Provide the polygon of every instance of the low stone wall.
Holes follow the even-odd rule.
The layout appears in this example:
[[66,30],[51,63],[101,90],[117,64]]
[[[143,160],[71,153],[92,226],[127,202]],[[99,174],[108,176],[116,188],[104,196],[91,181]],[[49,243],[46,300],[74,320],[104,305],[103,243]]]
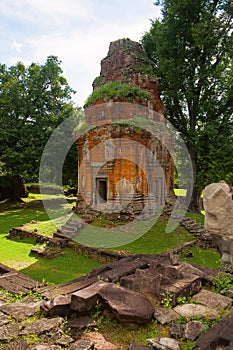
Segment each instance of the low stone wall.
[[44,194],[64,194],[63,189],[62,187],[58,186],[40,186],[39,184],[35,184],[33,185],[27,186],[27,190],[32,193],[37,194],[43,193]]
[[8,239],[12,239],[16,238],[21,239],[29,238],[34,240],[38,243],[43,243],[41,244],[48,242],[49,238],[49,237],[41,235],[41,234],[32,230],[26,230],[22,227],[17,227],[11,229],[8,236],[7,237]]
[[17,238],[18,239],[30,238],[34,240],[38,243],[47,243],[48,246],[52,246],[61,248],[68,247],[76,252],[81,255],[89,257],[103,263],[110,263],[119,260],[124,257],[125,257],[131,253],[123,252],[125,251],[120,252],[116,252],[98,249],[98,248],[91,247],[76,243],[73,241],[66,239],[59,239],[51,237],[41,235],[40,233],[29,230],[28,231],[22,227],[11,228],[9,235],[6,238],[11,239]]
[[[60,249],[66,247],[68,247],[76,252],[81,255],[88,257],[105,264],[114,262],[119,260],[125,257],[134,254],[126,251],[115,251],[105,250],[80,244],[68,239],[69,238],[47,237],[42,235],[37,232],[25,230],[22,226],[18,228],[12,228],[9,234],[8,239],[12,239],[16,238],[20,239],[29,238],[34,239],[38,243],[46,243],[48,248],[52,246]],[[160,254],[164,256],[168,256],[186,251],[198,242],[194,240],[190,242],[187,242],[168,251],[162,253]]]
[[123,252],[117,252],[99,249],[97,248],[91,247],[76,243],[72,241],[68,242],[67,246],[75,251],[81,255],[89,257],[101,262],[106,263],[110,263],[121,259],[129,255],[131,255],[131,253]]

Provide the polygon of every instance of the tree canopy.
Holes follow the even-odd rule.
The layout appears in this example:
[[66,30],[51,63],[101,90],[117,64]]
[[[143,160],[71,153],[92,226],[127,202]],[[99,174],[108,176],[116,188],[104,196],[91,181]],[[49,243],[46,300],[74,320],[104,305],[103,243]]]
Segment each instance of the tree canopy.
[[68,84],[66,79],[62,74],[62,70],[60,66],[61,62],[56,56],[49,56],[44,65],[33,63],[27,68],[20,62],[9,68],[4,64],[0,64],[0,165],[2,172],[23,175],[27,181],[38,180],[40,161],[45,144],[56,127],[67,118],[75,114],[76,110],[71,100],[74,91]]
[[143,36],[142,43],[149,56],[153,60],[156,74],[160,82],[162,99],[168,111],[168,118],[185,141],[190,154],[194,171],[195,186],[191,205],[191,209],[199,209],[198,205],[199,193],[208,183],[224,179],[232,183],[233,171],[233,158],[231,157],[233,149],[233,91],[232,82],[233,78],[232,57],[232,49],[233,45],[232,30],[233,6],[231,0],[163,0],[155,3],[162,5],[162,18],[152,21],[151,30]]

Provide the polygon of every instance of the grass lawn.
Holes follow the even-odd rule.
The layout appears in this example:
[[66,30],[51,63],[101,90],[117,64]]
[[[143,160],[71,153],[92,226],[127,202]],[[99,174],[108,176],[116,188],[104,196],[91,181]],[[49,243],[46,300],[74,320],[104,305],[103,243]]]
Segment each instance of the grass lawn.
[[190,241],[194,239],[193,235],[189,234],[185,228],[178,226],[175,230],[170,233],[166,233],[166,220],[162,219],[159,219],[152,228],[149,229],[143,236],[136,240],[123,246],[117,247],[117,249],[130,251],[134,253],[143,254],[141,253],[150,254],[156,254],[173,248],[176,246],[180,245],[185,242]]
[[[12,227],[16,227],[27,223],[26,228],[33,230],[36,228],[40,233],[50,236],[56,231],[56,228],[50,220],[44,208],[40,199],[40,195],[33,195],[26,199],[24,203],[12,204],[1,202],[0,205],[0,261],[5,264],[18,270],[35,279],[52,283],[61,283],[81,276],[100,264],[99,262],[79,255],[70,249],[64,250],[65,255],[49,260],[42,259],[30,255],[31,248],[35,246],[35,242],[28,240],[7,240],[6,237]],[[166,220],[163,216],[142,236],[127,244],[110,249],[121,250],[126,250],[135,253],[156,254],[168,250],[185,242],[193,240],[193,236],[180,226],[170,233],[166,233]],[[193,253],[193,257],[188,259],[182,256],[183,260],[217,268],[220,266],[220,257],[217,252],[209,250],[207,251],[195,247],[190,249]],[[101,226],[112,224],[108,222],[102,222],[100,217],[100,223],[95,223],[94,226],[89,225],[88,230],[85,234],[89,233],[91,245],[93,245],[98,224]],[[119,230],[123,236],[127,236],[127,232],[124,232],[124,225],[120,225]],[[140,233],[140,225],[146,225],[142,222],[138,222],[138,230]],[[200,221],[204,220],[202,215],[196,218]],[[49,195],[46,199],[56,198],[58,197]],[[74,203],[70,203],[71,208]],[[35,223],[30,222],[35,221]]]
[[50,235],[56,231],[56,227],[50,222],[47,214],[42,204],[38,199],[37,195],[33,194],[26,199],[24,203],[12,204],[1,202],[0,205],[0,262],[14,268],[27,275],[35,279],[40,281],[44,280],[50,283],[61,283],[81,276],[100,264],[99,262],[79,255],[71,250],[66,250],[64,256],[60,256],[54,259],[48,260],[41,259],[30,255],[31,248],[35,246],[35,242],[27,239],[21,240],[16,239],[12,240],[5,239],[12,227],[17,227],[25,223],[29,223],[34,220],[39,222],[35,224],[30,224],[32,228],[37,226],[43,228],[44,232]]
[[66,282],[80,277],[85,274],[89,272],[93,269],[101,264],[93,259],[83,256],[79,255],[72,250],[67,248],[63,250],[63,255],[57,257],[53,259],[49,259],[37,258],[35,262],[27,267],[21,270],[20,272],[42,282],[43,281],[57,284]]

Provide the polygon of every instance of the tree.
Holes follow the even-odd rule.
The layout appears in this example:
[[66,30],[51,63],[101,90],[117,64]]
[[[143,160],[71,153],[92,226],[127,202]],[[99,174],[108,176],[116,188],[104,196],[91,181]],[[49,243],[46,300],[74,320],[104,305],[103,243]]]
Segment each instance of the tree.
[[71,100],[73,92],[66,80],[62,75],[62,70],[60,66],[60,62],[56,56],[49,56],[44,65],[33,63],[27,68],[21,62],[9,68],[0,63],[0,160],[2,171],[12,174],[20,174],[24,176],[27,181],[38,180],[40,160],[44,147],[48,139],[55,129],[61,122],[75,113],[75,109]]
[[232,113],[233,109],[232,66],[232,26],[233,8],[231,0],[163,0],[155,3],[162,5],[162,18],[153,21],[150,31],[143,36],[142,43],[149,56],[154,62],[155,70],[160,83],[162,99],[168,111],[168,118],[185,141],[192,161],[195,181],[190,209],[199,212],[199,200],[200,192],[207,183],[225,178],[232,181],[233,160],[231,156],[233,149],[233,122]]

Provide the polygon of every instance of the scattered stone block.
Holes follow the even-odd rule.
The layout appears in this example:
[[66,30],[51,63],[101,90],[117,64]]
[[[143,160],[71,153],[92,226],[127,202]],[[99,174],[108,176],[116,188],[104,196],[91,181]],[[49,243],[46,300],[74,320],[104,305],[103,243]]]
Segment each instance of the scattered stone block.
[[154,349],[159,350],[179,350],[181,349],[177,340],[169,338],[163,337],[165,338],[159,338],[147,339],[148,343],[152,345]]
[[69,296],[60,295],[50,300],[42,303],[40,307],[41,311],[46,315],[44,316],[53,316],[57,315],[62,316],[71,316],[73,312],[70,307],[71,297]]
[[0,311],[4,312],[5,314],[12,315],[14,319],[18,320],[16,321],[21,321],[28,318],[29,317],[34,315],[39,309],[42,303],[41,301],[37,302],[28,302],[30,303],[22,302],[17,302],[10,304],[6,304],[0,305]]
[[116,263],[109,265],[112,267],[111,270],[108,270],[101,274],[101,278],[105,281],[114,282],[120,281],[121,277],[133,274],[137,268],[143,268],[148,267],[148,262],[146,259],[128,258],[124,258],[126,259],[122,259]]
[[199,293],[194,296],[195,300],[196,300],[201,304],[205,305],[210,308],[213,309],[215,309],[219,311],[229,308],[232,304],[232,299],[228,297],[202,289]]
[[149,322],[152,317],[154,313],[154,308],[150,301],[145,297],[141,294],[116,285],[117,284],[109,283],[101,287],[99,291],[100,296],[105,305],[107,305],[115,316],[120,322],[139,323],[144,323]]
[[0,328],[0,341],[3,340],[9,340],[14,338],[18,336],[19,332],[19,326],[16,324],[6,324]]
[[149,295],[160,300],[162,299],[164,293],[169,292],[172,296],[172,306],[175,306],[177,297],[181,295],[184,296],[189,296],[195,294],[200,291],[201,287],[201,277],[198,275],[202,274],[199,270],[197,275],[190,273],[184,273],[180,271],[182,265],[178,267],[166,264],[163,265],[157,262],[152,261],[150,266],[148,269],[140,270],[142,269],[137,269],[134,275],[132,275],[121,278],[121,285],[132,290],[139,291],[145,295]]
[[63,349],[59,346],[55,345],[48,345],[36,344],[32,344],[34,345],[30,345],[27,349],[28,350],[60,350]]
[[184,275],[184,274],[187,275],[191,274],[194,275],[202,277],[204,276],[204,272],[199,269],[196,267],[188,263],[184,262],[181,263],[183,264],[180,264],[177,268],[178,271]]
[[1,312],[0,313],[0,327],[10,322],[10,318],[5,314]]
[[225,349],[229,350],[233,349],[233,334],[232,330],[233,322],[233,312],[232,310],[229,314],[218,323],[207,330],[207,332],[198,339],[195,346],[194,350],[201,350],[206,349],[204,350],[221,349]]
[[60,337],[56,340],[56,342],[57,344],[63,346],[69,346],[70,343],[74,342],[74,339],[68,335],[64,335]]
[[92,342],[85,340],[83,340],[81,339],[77,341],[71,344],[70,343],[69,349],[72,350],[94,350],[94,344]]
[[81,336],[80,335],[83,331],[87,329],[92,330],[96,327],[96,322],[91,318],[87,316],[83,316],[85,317],[80,317],[76,319],[68,321],[66,325],[66,329],[69,329],[72,337],[77,338],[77,336]]
[[25,339],[17,339],[10,342],[10,343],[5,345],[1,347],[1,350],[23,350],[28,349],[28,347],[29,345]]
[[44,318],[40,319],[27,325],[24,329],[20,331],[20,335],[34,334],[38,334],[39,335],[43,333],[48,332],[54,329],[57,329],[62,324],[64,320],[60,317],[55,317],[57,318],[50,318],[52,319]]
[[169,334],[171,338],[179,339],[183,337],[184,333],[184,329],[183,326],[175,322],[172,322],[170,327],[169,330]]
[[220,316],[220,314],[217,310],[208,308],[208,307],[204,305],[194,304],[186,304],[182,305],[177,305],[174,309],[174,311],[178,313],[180,315],[189,319],[192,317],[204,317],[210,320],[212,320]]
[[145,295],[149,295],[154,297],[158,296],[160,292],[159,287],[157,275],[154,275],[149,272],[149,269],[141,270],[142,269],[137,269],[135,273],[135,274],[121,278],[120,282],[122,286],[131,290],[140,292]]
[[172,309],[161,307],[155,307],[155,310],[154,315],[155,319],[159,321],[162,324],[166,324],[179,318],[181,316],[178,314]]
[[232,299],[233,299],[233,288],[229,288],[231,289],[221,291],[221,295],[223,295]]
[[151,348],[144,346],[133,343],[131,343],[128,349],[129,350],[151,350]]
[[201,277],[203,286],[204,285],[212,285],[211,279],[216,276],[217,276],[218,272],[218,270],[208,267],[199,265],[197,264],[192,264],[190,265],[196,268],[200,271],[204,273],[203,274]]
[[99,289],[107,283],[102,281],[99,281],[87,287],[72,294],[71,299],[70,308],[75,311],[81,312],[82,313],[86,313],[90,311],[96,304],[99,299]]
[[197,321],[194,320],[187,323],[184,328],[184,335],[186,339],[193,341],[195,341],[203,331],[204,331],[205,327],[201,322]]

